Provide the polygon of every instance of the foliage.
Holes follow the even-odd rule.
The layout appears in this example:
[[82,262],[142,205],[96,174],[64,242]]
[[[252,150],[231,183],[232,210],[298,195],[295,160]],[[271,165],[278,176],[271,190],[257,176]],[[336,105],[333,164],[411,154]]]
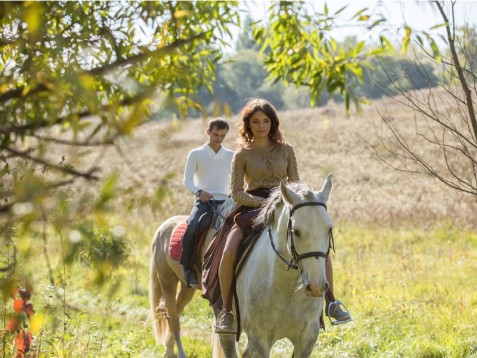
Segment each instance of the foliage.
[[[81,179],[93,182],[101,178],[96,161],[83,162],[82,157],[93,150],[100,156],[107,146],[113,145],[119,136],[131,134],[136,127],[150,118],[150,106],[163,98],[174,103],[181,113],[186,113],[188,107],[195,106],[194,97],[201,87],[211,87],[214,77],[215,65],[221,56],[220,44],[224,45],[231,24],[240,23],[235,2],[84,2],[53,1],[45,2],[0,3],[0,39],[2,75],[0,79],[0,157],[3,163],[0,173],[0,230],[2,234],[2,252],[9,257],[1,271],[13,274],[16,263],[15,252],[4,251],[15,239],[10,227],[32,231],[36,223],[52,222],[58,232],[68,232],[67,228],[80,225],[87,215],[95,214],[94,224],[101,224],[101,216],[108,211],[108,202],[118,194],[113,177],[106,178],[99,196],[80,195],[73,197],[68,191],[72,184]],[[72,148],[80,148],[73,156]]]
[[[62,173],[64,180],[44,183],[45,189],[71,182],[69,178],[82,177],[89,180],[98,178],[94,164],[85,170],[76,169],[70,159],[64,155],[51,153],[47,145],[52,142],[81,146],[97,146],[109,144],[120,134],[128,134],[149,116],[147,106],[159,89],[161,95],[172,98],[182,110],[191,104],[191,97],[201,86],[209,86],[214,75],[214,64],[220,56],[219,50],[204,45],[221,42],[229,24],[237,21],[232,4],[205,2],[129,3],[103,2],[34,2],[22,4],[3,3],[1,21],[2,36],[0,40],[2,51],[1,65],[4,70],[0,82],[0,138],[4,168],[0,175],[13,177],[19,171],[17,158],[35,164],[23,171],[41,168]],[[3,213],[15,205],[16,197],[8,187],[2,189],[2,199],[10,202],[0,208]],[[12,188],[18,182],[13,178]]]
[[[10,293],[10,295],[13,300],[13,308],[14,312],[10,317],[6,325],[7,331],[15,335],[14,340],[15,350],[15,358],[23,358],[31,349],[33,341],[33,337],[32,333],[29,329],[29,323],[32,319],[35,312],[32,304],[30,300],[32,292],[31,286],[28,288],[21,288],[15,287]],[[38,330],[38,327],[34,328]]]
[[[374,56],[383,55],[392,50],[389,41],[382,35],[383,40],[380,46],[368,50],[365,44],[365,40],[359,42],[355,47],[347,49],[339,46],[337,41],[331,36],[331,30],[335,28],[335,21],[345,7],[340,9],[331,15],[326,4],[322,12],[313,13],[301,2],[278,2],[270,6],[269,15],[270,26],[257,25],[254,30],[254,36],[262,45],[262,49],[267,48],[265,63],[272,79],[276,82],[282,80],[285,84],[291,83],[297,86],[306,86],[310,89],[312,107],[315,102],[319,102],[321,94],[326,90],[330,95],[336,92],[344,95],[346,109],[350,107],[351,100],[358,108],[361,99],[350,84],[352,80],[362,83],[362,69],[366,64],[366,60]],[[352,17],[352,21],[360,22],[367,25],[371,29],[378,25],[383,20],[371,18],[366,9],[362,9]]]

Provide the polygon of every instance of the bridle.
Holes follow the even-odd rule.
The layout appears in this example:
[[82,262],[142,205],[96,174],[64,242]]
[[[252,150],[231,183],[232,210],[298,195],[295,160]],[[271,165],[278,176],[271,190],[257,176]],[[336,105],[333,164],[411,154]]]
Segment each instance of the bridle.
[[274,244],[270,226],[268,228],[268,232],[270,239],[271,244],[274,251],[283,262],[288,266],[288,270],[291,268],[302,271],[298,263],[305,258],[314,257],[318,260],[321,256],[326,260],[328,255],[331,248],[334,250],[334,241],[331,227],[328,235],[329,237],[329,247],[327,253],[320,251],[308,252],[303,254],[299,254],[296,250],[294,242],[294,237],[292,227],[292,217],[294,212],[298,209],[305,206],[319,206],[323,207],[327,210],[326,204],[321,202],[303,202],[305,203],[300,203],[294,206],[290,209],[287,230],[287,243],[289,239],[290,241],[291,252],[292,258],[290,262],[282,256],[277,250]]

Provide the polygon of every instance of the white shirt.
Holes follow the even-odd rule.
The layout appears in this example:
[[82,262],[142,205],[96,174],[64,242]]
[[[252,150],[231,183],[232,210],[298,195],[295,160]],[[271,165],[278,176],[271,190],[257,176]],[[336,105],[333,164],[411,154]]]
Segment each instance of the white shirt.
[[183,182],[184,186],[194,195],[199,189],[209,192],[216,200],[226,200],[230,191],[230,180],[231,164],[234,152],[222,146],[216,154],[207,142],[202,146],[191,151],[188,156],[185,168]]

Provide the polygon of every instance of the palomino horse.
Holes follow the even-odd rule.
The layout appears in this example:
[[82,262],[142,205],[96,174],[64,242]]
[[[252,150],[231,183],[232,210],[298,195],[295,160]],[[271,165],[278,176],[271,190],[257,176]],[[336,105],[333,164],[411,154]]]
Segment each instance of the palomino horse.
[[[177,345],[178,351],[178,357],[185,358],[186,354],[183,348],[180,336],[180,325],[179,316],[186,306],[191,300],[196,290],[187,286],[183,274],[182,265],[171,257],[169,250],[171,235],[174,230],[189,217],[181,215],[168,218],[157,230],[152,241],[152,254],[150,264],[150,286],[149,290],[150,300],[150,308],[153,319],[153,329],[157,344],[166,344],[166,348],[165,357],[176,357],[174,350],[174,345]],[[204,244],[200,252],[201,260],[213,235],[221,224],[223,218],[232,210],[235,203],[232,199],[228,199],[217,210],[219,215],[216,215],[216,219],[206,236]],[[180,289],[177,294],[177,287],[180,282]]]
[[[277,340],[288,338],[294,346],[294,357],[310,357],[319,333],[324,294],[328,287],[325,269],[325,260],[331,244],[331,237],[332,222],[328,214],[326,205],[332,186],[331,173],[326,179],[321,191],[317,193],[310,190],[303,184],[293,184],[286,186],[282,183],[272,193],[257,220],[265,228],[251,252],[237,269],[236,288],[238,299],[241,326],[248,339],[242,357],[269,357],[272,346]],[[225,347],[231,341],[221,334],[221,344],[228,356],[236,356],[235,346]]]

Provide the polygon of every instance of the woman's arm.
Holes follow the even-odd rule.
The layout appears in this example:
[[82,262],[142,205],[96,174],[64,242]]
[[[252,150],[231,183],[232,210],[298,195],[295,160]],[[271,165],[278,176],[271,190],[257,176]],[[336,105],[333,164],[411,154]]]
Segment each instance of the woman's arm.
[[287,147],[288,152],[287,155],[287,181],[290,182],[296,182],[300,181],[297,161],[293,146],[292,146],[288,144]]
[[232,161],[231,182],[231,193],[232,197],[237,203],[241,205],[255,207],[259,207],[264,199],[263,198],[254,196],[247,193],[244,189],[245,168],[246,162],[243,153],[239,151],[235,153]]

